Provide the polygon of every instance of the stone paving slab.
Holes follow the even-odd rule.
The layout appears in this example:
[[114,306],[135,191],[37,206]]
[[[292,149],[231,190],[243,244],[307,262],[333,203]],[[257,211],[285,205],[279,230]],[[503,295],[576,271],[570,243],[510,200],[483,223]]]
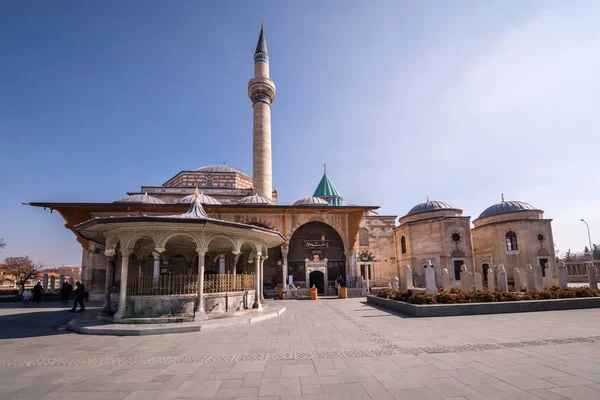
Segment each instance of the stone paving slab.
[[[539,313],[410,319],[368,306],[361,299],[306,301],[269,301],[270,305],[281,305],[288,309],[280,317],[256,323],[210,331],[148,336],[102,336],[80,335],[60,329],[69,317],[57,304],[33,309],[0,305],[0,399],[54,399],[67,397],[73,399],[181,399],[204,398],[227,399],[451,399],[481,400],[486,399],[600,399],[600,310],[555,311]],[[5,329],[8,320],[13,328]]]

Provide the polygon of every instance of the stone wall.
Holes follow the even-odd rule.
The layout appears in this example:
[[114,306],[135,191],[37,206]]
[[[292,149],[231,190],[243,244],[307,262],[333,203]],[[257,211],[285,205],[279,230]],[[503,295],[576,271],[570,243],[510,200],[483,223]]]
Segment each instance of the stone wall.
[[[435,267],[437,286],[441,285],[441,273],[443,268],[447,268],[451,278],[454,278],[454,261],[462,260],[469,269],[474,267],[470,223],[470,217],[437,217],[404,223],[395,229],[395,238],[397,257],[400,270],[400,278],[404,280],[404,265],[410,265],[414,275],[423,275],[422,267],[429,259]],[[403,235],[405,237],[406,253],[402,253],[401,239]],[[455,233],[459,235],[459,241],[454,241],[452,237]]]
[[360,227],[366,229],[368,233],[368,246],[361,246],[357,239],[357,254],[359,255],[366,252],[372,255],[374,259],[372,273],[372,278],[389,279],[399,274],[394,241],[394,232],[396,216],[365,216],[362,221]]
[[244,189],[252,189],[252,180],[233,172],[231,173],[224,172],[216,173],[212,173],[188,171],[182,171],[165,183],[163,186],[168,187],[183,187],[188,186],[197,187],[195,186],[204,187],[222,187]]
[[[548,259],[554,269],[554,276],[557,276],[555,261],[555,255],[551,224],[551,219],[522,219],[477,226],[472,230],[473,246],[476,265],[480,268],[482,264],[486,263],[491,266],[504,265],[510,279],[514,278],[514,268],[524,268],[527,264],[538,265],[540,257]],[[507,231],[514,231],[517,237],[517,250],[507,251],[506,236]],[[543,241],[538,240],[538,235],[543,235]]]

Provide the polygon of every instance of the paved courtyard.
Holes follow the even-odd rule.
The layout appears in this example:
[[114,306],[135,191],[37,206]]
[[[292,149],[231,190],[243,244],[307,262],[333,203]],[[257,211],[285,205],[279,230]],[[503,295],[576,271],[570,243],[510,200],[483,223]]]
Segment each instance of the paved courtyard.
[[74,334],[64,330],[64,325],[73,316],[55,303],[25,309],[20,304],[0,304],[0,399],[187,399],[210,398],[233,399],[423,399],[600,399],[600,310],[585,310],[426,319],[406,318],[367,306],[361,299],[281,302],[288,309],[281,317],[252,325],[205,332],[136,337],[90,336]]

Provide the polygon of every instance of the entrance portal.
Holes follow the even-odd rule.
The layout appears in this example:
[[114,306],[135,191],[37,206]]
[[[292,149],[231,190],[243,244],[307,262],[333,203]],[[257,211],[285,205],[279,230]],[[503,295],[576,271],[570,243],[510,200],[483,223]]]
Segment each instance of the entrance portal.
[[309,275],[310,285],[308,286],[312,289],[313,285],[318,289],[318,293],[320,294],[324,294],[325,292],[324,276],[323,272],[319,271],[312,271]]

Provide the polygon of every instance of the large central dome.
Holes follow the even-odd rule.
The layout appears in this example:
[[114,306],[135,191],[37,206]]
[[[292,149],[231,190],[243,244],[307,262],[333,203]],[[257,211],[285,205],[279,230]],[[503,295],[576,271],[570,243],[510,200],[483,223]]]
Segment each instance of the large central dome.
[[212,165],[204,166],[195,170],[195,172],[216,173],[237,173],[249,179],[251,179],[250,175],[239,169],[230,166],[226,165]]

